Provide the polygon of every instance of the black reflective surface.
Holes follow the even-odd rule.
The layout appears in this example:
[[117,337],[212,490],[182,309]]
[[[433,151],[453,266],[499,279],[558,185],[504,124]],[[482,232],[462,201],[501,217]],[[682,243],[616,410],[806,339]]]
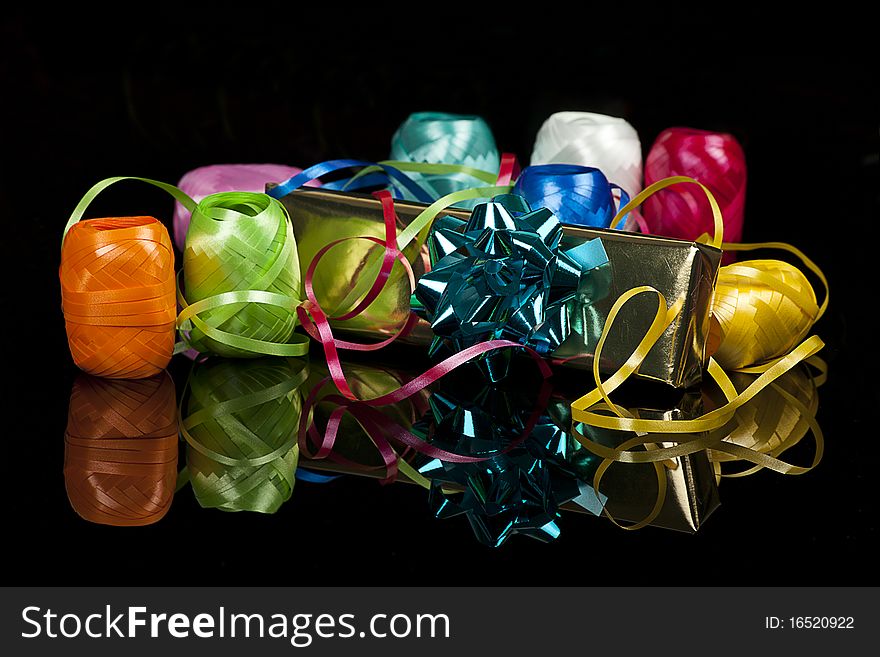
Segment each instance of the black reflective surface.
[[[4,103],[5,146],[3,192],[11,286],[5,320],[4,534],[11,554],[3,583],[36,584],[190,583],[415,584],[505,583],[532,584],[876,584],[877,521],[873,411],[880,399],[872,372],[870,314],[876,307],[870,227],[877,215],[877,92],[862,52],[819,53],[802,42],[783,54],[714,59],[681,45],[661,50],[669,63],[687,60],[691,75],[646,74],[646,54],[602,47],[559,53],[558,75],[512,94],[509,83],[493,85],[474,66],[467,49],[445,48],[439,64],[427,67],[415,57],[369,59],[359,55],[356,30],[333,30],[342,47],[322,59],[302,57],[327,44],[327,30],[295,28],[296,22],[270,20],[215,47],[228,25],[222,18],[191,17],[192,30],[180,31],[155,18],[106,29],[91,26],[75,36],[63,18],[13,17],[4,19],[4,87],[15,101]],[[478,545],[464,519],[434,520],[424,491],[412,485],[381,486],[372,478],[349,476],[324,485],[299,483],[274,515],[202,509],[189,487],[178,493],[163,519],[146,527],[108,527],[84,521],[70,506],[64,485],[64,436],[75,369],[67,352],[57,284],[58,245],[70,209],[92,183],[108,175],[144,175],[173,182],[191,168],[213,162],[277,161],[303,166],[332,157],[384,158],[395,126],[411,111],[428,108],[480,113],[491,123],[500,147],[527,159],[536,130],[547,114],[560,109],[584,109],[623,115],[639,130],[646,151],[659,131],[673,124],[732,131],[745,147],[749,170],[745,240],[788,240],[806,251],[828,274],[832,287],[832,307],[815,331],[825,339],[830,378],[820,391],[818,417],[827,439],[825,459],[815,471],[798,478],[765,473],[720,484],[721,505],[694,535],[653,528],[626,533],[603,519],[565,512],[562,536],[549,545],[515,536],[498,550]],[[170,222],[171,202],[160,193],[133,185],[109,192],[92,206],[96,214],[151,214]],[[539,64],[524,55],[512,64],[521,80],[539,80]],[[190,362],[177,356],[170,367],[180,395]],[[603,80],[580,75],[587,55],[594,67],[616,72]],[[410,352],[395,351],[386,359],[414,366]],[[506,28],[494,27],[500,40],[517,36]],[[808,463],[808,447],[791,459]]]

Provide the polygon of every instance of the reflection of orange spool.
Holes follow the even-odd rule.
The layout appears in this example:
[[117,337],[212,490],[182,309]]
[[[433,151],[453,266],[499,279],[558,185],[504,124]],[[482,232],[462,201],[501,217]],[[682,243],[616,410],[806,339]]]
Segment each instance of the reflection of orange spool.
[[119,381],[80,375],[75,382],[71,394],[65,442],[64,478],[69,501],[76,512],[89,522],[119,526],[147,525],[160,520],[171,506],[177,475],[178,429],[175,385],[169,375],[164,373],[147,379]]
[[174,259],[170,238],[163,224],[153,217],[115,217],[82,221],[73,225],[64,238],[59,273],[62,291],[62,302],[70,350],[76,364],[90,374],[112,378],[136,379],[157,374],[166,367],[173,353],[176,313]]

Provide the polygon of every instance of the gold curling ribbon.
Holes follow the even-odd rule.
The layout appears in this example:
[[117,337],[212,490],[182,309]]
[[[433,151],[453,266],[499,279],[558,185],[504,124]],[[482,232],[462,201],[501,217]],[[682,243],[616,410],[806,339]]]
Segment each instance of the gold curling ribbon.
[[[613,223],[658,191],[671,185],[684,182],[697,184],[707,196],[713,213],[715,235],[698,240],[716,248],[744,251],[765,248],[781,249],[798,256],[821,281],[825,289],[825,297],[821,305],[817,304],[815,292],[801,271],[786,262],[768,260],[746,261],[722,268],[718,275],[721,289],[712,308],[720,333],[719,358],[732,369],[759,375],[739,393],[717,359],[709,357],[708,372],[724,394],[727,403],[697,418],[688,420],[660,420],[635,418],[624,408],[614,404],[609,395],[637,370],[656,342],[680,312],[684,302],[682,297],[670,305],[661,292],[650,286],[633,287],[619,297],[610,311],[595,351],[593,373],[596,388],[571,404],[574,437],[588,450],[604,459],[593,481],[596,491],[602,474],[615,462],[656,464],[705,450],[753,463],[756,467],[745,472],[750,473],[765,468],[785,474],[803,474],[817,465],[822,456],[824,444],[821,431],[809,412],[804,414],[816,439],[816,453],[810,466],[794,466],[777,458],[783,450],[771,449],[765,453],[727,440],[736,411],[800,362],[809,361],[825,345],[818,336],[809,337],[798,345],[827,308],[829,295],[827,280],[820,268],[796,248],[785,243],[735,244],[723,243],[723,220],[717,203],[709,190],[693,179],[679,176],[661,180],[645,189],[620,210]],[[658,308],[650,327],[627,361],[603,382],[599,372],[602,350],[621,308],[633,298],[642,294],[655,294],[658,300]],[[592,441],[578,430],[578,423],[614,430],[634,432],[641,436],[613,448]],[[658,501],[648,517],[626,528],[635,529],[648,524],[662,508],[661,496],[665,491],[665,475],[658,467]],[[646,435],[666,434],[664,442],[674,442],[673,447],[655,447],[658,438]],[[749,340],[771,343],[750,345]],[[795,406],[801,403],[792,397]]]
[[[760,396],[737,412],[726,436],[726,441],[776,457],[800,442],[811,431],[816,445],[816,452],[821,455],[825,439],[815,417],[818,406],[817,388],[824,382],[826,365],[820,358],[814,357],[807,362],[819,372],[814,376],[805,368],[795,368],[781,377],[762,392]],[[713,465],[718,483],[723,478],[738,478],[751,475],[764,468],[760,466],[733,472],[722,470],[722,464],[733,463],[739,460],[727,453],[709,449],[708,456]],[[744,379],[751,375],[739,374]]]

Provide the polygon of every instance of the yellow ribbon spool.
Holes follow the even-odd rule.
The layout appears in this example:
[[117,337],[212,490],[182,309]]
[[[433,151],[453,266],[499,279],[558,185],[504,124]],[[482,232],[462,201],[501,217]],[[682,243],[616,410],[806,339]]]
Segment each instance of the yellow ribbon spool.
[[[784,452],[798,444],[808,433],[812,432],[818,454],[823,451],[824,436],[816,420],[818,405],[818,389],[824,381],[825,362],[815,356],[809,362],[820,374],[813,375],[803,366],[792,369],[775,381],[750,403],[739,409],[734,418],[724,429],[726,442],[730,443],[778,458]],[[715,469],[716,477],[719,482],[723,478],[738,478],[751,475],[763,469],[759,466],[743,470],[722,469],[722,464],[734,465],[740,460],[729,453],[710,449],[707,454]],[[738,388],[745,387],[754,375],[737,373],[734,380]]]
[[[809,425],[816,437],[816,452],[811,466],[794,466],[778,459],[779,449],[758,450],[727,440],[736,411],[800,362],[809,360],[825,345],[817,335],[804,339],[828,307],[828,282],[820,268],[795,247],[781,242],[743,244],[723,243],[723,221],[719,206],[709,190],[694,179],[680,176],[660,180],[642,191],[620,210],[612,225],[656,192],[677,183],[695,183],[706,193],[713,215],[716,233],[711,238],[704,236],[697,240],[725,250],[779,249],[794,254],[821,280],[826,293],[820,306],[814,290],[804,274],[796,266],[777,260],[750,260],[726,266],[720,269],[712,309],[714,341],[718,347],[714,357],[709,357],[708,372],[723,393],[727,403],[691,420],[659,420],[638,418],[612,401],[609,395],[637,370],[656,342],[681,311],[684,299],[676,299],[670,306],[662,293],[649,285],[630,289],[619,297],[611,309],[596,348],[592,369],[596,388],[571,404],[574,437],[587,449],[604,459],[593,482],[596,491],[603,472],[614,462],[659,463],[709,449],[714,455],[725,454],[732,459],[748,461],[757,466],[746,473],[766,468],[785,474],[802,474],[814,468],[822,457],[822,436],[814,417]],[[642,294],[655,294],[659,303],[653,322],[629,359],[605,381],[598,372],[602,349],[624,304]],[[639,438],[629,440],[615,448],[593,442],[578,430],[578,423],[639,434]],[[744,390],[737,391],[724,368],[758,375]],[[644,526],[659,512],[659,501],[651,515],[627,529]],[[670,447],[657,447],[657,443],[675,443]],[[658,470],[658,484],[664,485]]]

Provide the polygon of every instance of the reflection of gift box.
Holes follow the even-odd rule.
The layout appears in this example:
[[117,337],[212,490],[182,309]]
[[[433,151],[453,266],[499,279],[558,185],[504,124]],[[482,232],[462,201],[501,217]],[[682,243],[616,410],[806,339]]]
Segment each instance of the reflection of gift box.
[[[639,522],[653,514],[650,525],[692,533],[696,532],[707,518],[719,505],[719,494],[713,469],[705,451],[661,462],[665,477],[665,498],[658,513],[652,514],[658,493],[658,476],[653,464],[616,463],[611,466],[602,478],[599,488],[602,494],[607,496],[606,509],[616,521]],[[669,410],[646,408],[628,409],[637,416],[646,419],[678,420],[698,417],[702,411],[702,402],[699,393],[688,392]],[[613,448],[636,435],[586,426],[581,429],[590,439]],[[569,403],[558,405],[555,418],[561,426],[570,426]],[[674,443],[662,442],[662,435],[657,435],[656,447],[672,447]]]
[[[661,508],[649,524],[692,533],[697,531],[705,520],[719,505],[718,491],[712,467],[705,453],[701,452],[664,463],[665,499]],[[600,490],[608,511],[619,523],[638,522],[651,514],[658,495],[657,475],[653,465],[620,463],[611,466],[602,479]],[[319,460],[300,459],[300,467],[330,472],[360,475],[382,480],[387,475],[375,446],[352,418],[346,418],[338,435],[331,457]],[[360,363],[346,363],[345,368],[354,389],[371,397],[394,389],[410,378],[391,369]],[[699,393],[670,394],[679,401],[666,405],[675,408],[665,411],[632,409],[642,418],[677,419],[696,417],[702,410]],[[403,429],[412,430],[420,415],[425,418],[428,406],[423,397],[377,409]],[[570,427],[569,398],[563,394],[554,394],[544,413],[551,423],[564,430]],[[582,463],[589,473],[586,484],[592,484],[590,477],[599,461],[571,438],[568,443],[569,462]],[[612,446],[633,436],[586,427],[590,439]],[[329,401],[319,401],[314,408],[314,420],[322,430],[335,406]],[[313,364],[309,385],[316,383],[327,374],[321,364]],[[560,505],[562,510],[585,512],[585,508],[574,501]],[[410,451],[405,456],[407,461],[418,464],[426,460]],[[406,475],[400,471],[394,481],[412,483]],[[332,384],[324,388],[328,394],[336,394]],[[451,382],[452,389],[461,390],[461,386]],[[592,467],[585,467],[591,458],[594,462]],[[455,484],[444,486],[455,491]]]
[[[699,382],[706,353],[710,304],[721,255],[719,250],[697,243],[615,231],[565,226],[564,249],[601,237],[610,262],[611,285],[608,294],[593,304],[576,305],[572,323],[576,331],[551,355],[552,360],[583,368],[591,367],[594,348],[613,303],[624,292],[639,285],[650,285],[664,294],[669,302],[684,297],[684,308],[651,350],[637,374],[681,388]],[[299,190],[281,199],[291,215],[302,265],[305,269],[321,248],[340,238],[365,236],[384,237],[381,205],[374,197],[326,190]],[[316,295],[329,316],[350,310],[368,289],[378,271],[381,247],[364,240],[349,240],[329,251],[316,270],[314,280]],[[335,323],[336,328],[373,338],[391,335],[405,322],[410,310],[410,288],[402,266],[396,264],[388,283],[377,299],[359,317]],[[618,320],[603,349],[601,369],[609,373],[619,368],[629,357],[648,328],[656,310],[656,301],[645,294],[632,300],[622,310]],[[412,220],[426,207],[420,204],[398,201],[394,204],[403,226]],[[428,345],[432,331],[423,320],[403,341]],[[417,277],[424,272],[428,254],[416,251],[412,243],[406,251]],[[445,213],[466,220],[470,212],[455,208]]]

